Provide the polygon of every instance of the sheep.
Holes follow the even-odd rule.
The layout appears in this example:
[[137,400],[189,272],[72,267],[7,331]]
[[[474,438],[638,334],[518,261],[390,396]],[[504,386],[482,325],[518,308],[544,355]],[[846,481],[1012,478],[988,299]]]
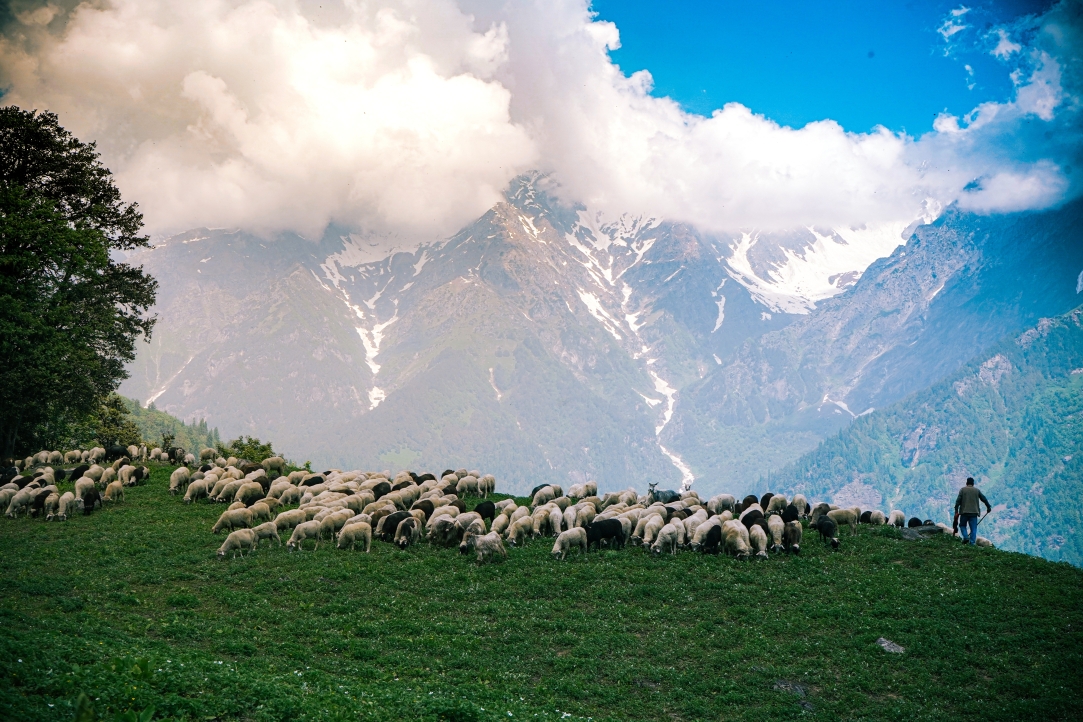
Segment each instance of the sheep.
[[[587,528],[588,542],[588,552],[592,544],[600,549],[602,541],[618,549],[624,546],[624,529],[622,524],[616,519],[594,520]],[[682,540],[683,525],[680,529],[676,529],[677,538]]]
[[21,510],[26,509],[29,514],[29,508],[34,498],[36,490],[28,486],[18,491],[12,498],[8,505],[7,510],[5,515],[10,518],[16,518]]
[[280,547],[282,543],[275,521],[269,521],[252,528],[257,537],[257,547],[260,539],[273,539]]
[[658,514],[653,514],[647,521],[644,527],[641,538],[641,543],[645,546],[650,546],[655,540],[658,534],[665,525],[664,518]]
[[536,508],[549,502],[556,498],[553,487],[551,485],[547,485],[538,490],[533,496],[532,500],[531,507]]
[[287,549],[291,551],[295,549],[303,550],[303,542],[307,539],[315,539],[316,543],[314,549],[318,549],[318,545],[321,538],[321,528],[322,522],[313,520],[300,523],[294,528],[291,536],[287,543]]
[[783,539],[786,525],[781,516],[774,514],[769,516],[767,521],[772,541],[771,551],[776,553],[783,550]]
[[190,483],[183,499],[184,503],[190,504],[199,499],[207,497],[207,486],[205,480],[198,480]]
[[733,511],[736,504],[736,500],[732,495],[726,494],[721,494],[713,497],[708,501],[707,506],[708,511],[716,515],[720,513],[724,510],[728,510]]
[[656,539],[651,547],[651,554],[656,555],[666,552],[672,554],[676,554],[678,543],[678,529],[682,526],[676,520],[666,524],[659,532]]
[[749,534],[745,526],[738,520],[731,519],[723,523],[722,528],[722,534],[724,547],[727,552],[732,554],[738,559],[747,559],[750,553]]
[[363,544],[363,549],[365,553],[369,553],[371,545],[372,533],[372,529],[370,524],[366,522],[356,522],[358,523],[348,524],[343,527],[339,533],[337,547],[340,549],[350,548],[351,550],[355,548],[356,542],[361,541]]
[[816,529],[820,534],[822,541],[829,542],[834,549],[839,549],[838,530],[838,526],[834,519],[826,515],[822,515],[816,521],[810,524],[810,528]]
[[597,510],[595,506],[591,504],[583,504],[576,514],[575,526],[585,528],[591,524],[597,515]]
[[212,461],[216,458],[217,454],[216,450],[212,448],[204,448],[201,449],[199,458],[201,462],[206,461]]
[[480,535],[468,532],[464,535],[463,544],[473,548],[477,555],[476,563],[480,565],[487,560],[491,560],[497,556],[507,560],[507,553],[502,540],[498,533],[491,533]]
[[236,491],[233,498],[237,501],[243,502],[246,506],[250,506],[256,502],[262,499],[265,495],[263,488],[258,481],[245,481]]
[[850,526],[853,534],[857,534],[857,527],[859,515],[854,509],[836,509],[827,512],[827,516],[833,520],[839,526],[846,524]]
[[697,526],[691,538],[689,545],[693,551],[697,551],[701,550],[706,542],[707,537],[711,529],[717,527],[721,527],[723,520],[717,515]]
[[64,457],[62,453],[58,451],[52,451],[48,453],[48,464],[56,466],[62,465],[64,462]]
[[766,516],[779,515],[785,510],[788,505],[788,501],[784,495],[779,494],[772,496],[766,508],[765,513]]
[[551,533],[554,537],[558,536],[561,532],[562,528],[563,515],[559,507],[555,507],[550,511],[549,518],[549,525]]
[[585,554],[587,550],[587,532],[584,528],[572,528],[560,533],[557,537],[551,553],[554,559],[561,560],[565,559],[569,550],[577,546]]
[[767,558],[767,535],[764,531],[761,525],[757,523],[752,525],[749,531],[749,539],[750,545],[758,558]]
[[212,533],[217,534],[224,529],[232,530],[235,528],[247,528],[251,526],[252,520],[252,512],[248,509],[226,510],[219,518],[212,528]]
[[868,524],[869,523],[873,525],[882,525],[886,524],[886,519],[883,513],[877,510],[871,512]]
[[95,483],[93,479],[84,476],[76,480],[74,487],[75,496],[79,498],[85,498],[88,493],[95,488]]
[[46,521],[54,519],[59,506],[60,496],[57,492],[54,491],[49,493],[44,502],[43,509]]
[[982,547],[993,547],[994,545],[991,540],[981,536],[976,536],[976,545]]
[[532,536],[533,528],[532,518],[525,516],[512,521],[507,533],[508,542],[513,546],[519,546],[528,538]]
[[68,517],[74,515],[76,508],[76,497],[71,491],[63,493],[59,500],[56,518],[60,521],[66,521]]
[[122,482],[119,480],[115,480],[109,484],[105,490],[104,497],[104,501],[109,502],[117,502],[123,500],[124,496],[124,488]]
[[899,528],[904,528],[906,519],[904,513],[899,510],[892,510],[889,515],[887,524]]
[[420,525],[415,518],[406,518],[399,523],[395,531],[393,542],[403,551],[416,541],[420,532]]
[[189,481],[189,470],[185,467],[179,467],[172,472],[170,476],[169,489],[169,494],[174,495],[185,488]]
[[[445,546],[448,546],[456,540],[457,534],[454,519],[446,515],[441,515],[431,519],[428,529],[427,538],[429,542]],[[526,532],[522,532],[525,538]],[[511,532],[509,530],[509,540]]]
[[800,545],[803,534],[803,530],[800,521],[790,521],[785,524],[783,535],[783,545],[786,551],[795,555],[800,553]]
[[278,529],[283,530],[289,530],[308,520],[304,510],[296,509],[280,512],[275,518],[274,521]]
[[110,483],[118,478],[117,471],[111,467],[106,467],[103,471],[100,479],[96,483],[97,486],[104,488]]
[[257,547],[259,538],[254,529],[240,529],[230,533],[226,538],[217,553],[220,558],[224,558],[228,552],[233,551],[235,556],[238,551],[243,557],[245,548],[249,550],[249,553]]
[[811,521],[814,525],[818,521],[819,517],[825,515],[832,510],[832,506],[824,502],[816,504],[812,509],[811,514]]
[[253,520],[264,520],[268,521],[272,520],[272,512],[269,506],[261,501],[248,507],[252,514]]

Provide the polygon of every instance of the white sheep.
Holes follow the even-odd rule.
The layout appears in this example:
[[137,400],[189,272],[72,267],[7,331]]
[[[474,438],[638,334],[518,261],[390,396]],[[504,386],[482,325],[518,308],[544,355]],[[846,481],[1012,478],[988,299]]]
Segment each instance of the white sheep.
[[184,503],[190,504],[199,499],[207,497],[207,486],[205,478],[204,480],[196,480],[189,485],[187,490],[183,499]]
[[777,494],[772,496],[768,503],[768,507],[765,511],[765,515],[768,516],[782,513],[788,505],[788,502],[785,496],[780,494]]
[[651,546],[665,525],[664,518],[659,514],[653,514],[647,521],[644,528],[642,536],[642,544],[645,546]]
[[252,512],[248,509],[233,509],[224,512],[212,528],[212,533],[216,534],[220,531],[224,529],[232,530],[236,528],[249,528],[252,524]]
[[976,536],[976,545],[982,547],[993,547],[994,545],[991,540],[981,536]]
[[10,518],[16,518],[19,512],[25,509],[29,514],[29,509],[37,490],[27,486],[13,495],[8,505],[6,512],[6,516]]
[[44,509],[43,509],[46,521],[54,519],[59,506],[60,495],[55,491],[48,495],[44,503]]
[[103,501],[115,503],[124,499],[124,487],[121,481],[119,479],[109,483],[105,490],[103,497]]
[[274,521],[269,521],[252,528],[257,537],[257,546],[260,539],[273,539],[280,547],[282,543],[279,534],[277,526]]
[[504,559],[508,556],[502,540],[499,534],[491,533],[480,535],[475,534],[468,531],[464,536],[463,543],[473,548],[477,555],[477,564],[481,564],[485,561],[498,556]]
[[65,493],[60,497],[56,519],[60,521],[66,521],[69,516],[74,516],[76,509],[76,496],[70,491]]
[[532,501],[531,506],[536,508],[545,504],[555,499],[557,495],[552,485],[548,485],[538,490],[535,494]]
[[676,553],[679,543],[678,539],[684,526],[679,524],[680,519],[674,519],[674,521],[664,525],[658,533],[654,542],[651,546],[651,553],[656,555],[666,552],[672,554]]
[[587,529],[575,527],[560,533],[557,537],[551,553],[554,559],[564,560],[569,550],[577,546],[585,554],[587,550]]
[[876,510],[870,514],[869,523],[872,525],[883,525],[886,523],[886,519],[884,515],[881,511]]
[[899,528],[905,527],[906,519],[904,512],[896,509],[891,511],[888,518],[888,524]]
[[771,550],[776,553],[783,550],[783,538],[785,530],[785,524],[780,516],[776,514],[768,517],[767,523],[771,536],[772,543]]
[[372,534],[372,529],[370,523],[366,522],[356,522],[344,526],[339,533],[337,545],[339,549],[343,549],[347,548],[354,549],[357,541],[363,542],[363,549],[366,554],[370,551]]
[[784,546],[788,552],[795,554],[800,554],[800,546],[803,534],[803,529],[800,521],[795,520],[786,523],[783,535],[783,540]]
[[240,529],[230,533],[226,538],[217,553],[220,558],[224,558],[228,552],[233,551],[235,557],[238,552],[243,556],[245,548],[249,550],[249,553],[257,547],[258,543],[258,537],[254,529]]
[[731,519],[723,523],[722,530],[723,540],[725,551],[732,554],[739,559],[746,559],[750,553],[749,535],[748,531],[740,521]]
[[84,476],[75,481],[74,490],[75,496],[83,500],[89,492],[95,488],[95,483],[93,479]]
[[507,535],[508,542],[513,546],[519,546],[528,538],[533,537],[533,522],[532,518],[527,516],[514,520],[508,530]]
[[170,474],[169,493],[174,495],[183,490],[187,487],[189,481],[190,473],[186,467],[179,467]]
[[561,533],[562,528],[563,516],[559,506],[551,509],[549,516],[549,525],[551,534],[555,537]]
[[796,507],[801,516],[805,516],[809,506],[809,504],[805,496],[801,494],[795,494],[795,495],[791,503]]
[[307,539],[315,539],[316,543],[314,549],[318,549],[318,545],[321,538],[321,528],[322,522],[313,520],[304,522],[299,524],[295,527],[287,545],[287,550],[299,549],[303,550],[303,542]]
[[698,551],[702,548],[711,529],[715,527],[720,527],[724,520],[721,517],[716,515],[696,527],[695,531],[691,539],[690,548],[694,551]]
[[857,534],[857,527],[860,516],[860,511],[855,509],[835,509],[827,512],[827,516],[834,520],[839,527],[845,524],[849,525],[853,534]]
[[305,510],[296,509],[280,512],[274,520],[278,529],[283,530],[289,530],[308,520]]
[[767,558],[767,535],[759,524],[753,524],[749,530],[749,542],[751,547],[754,552],[756,557]]

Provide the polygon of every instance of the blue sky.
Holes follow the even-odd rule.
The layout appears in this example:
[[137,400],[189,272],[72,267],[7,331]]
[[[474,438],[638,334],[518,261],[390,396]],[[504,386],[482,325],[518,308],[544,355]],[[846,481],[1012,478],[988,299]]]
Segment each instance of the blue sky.
[[[654,94],[678,100],[686,110],[706,115],[728,102],[738,102],[784,125],[799,127],[813,120],[832,118],[851,131],[865,132],[878,124],[916,136],[931,130],[934,117],[943,110],[961,117],[983,101],[1005,101],[1012,93],[1010,69],[987,53],[987,29],[1027,14],[1044,12],[1052,3],[1022,0],[970,3],[929,0],[908,2],[815,2],[704,0],[594,0],[593,7],[600,19],[614,21],[620,32],[622,46],[610,55],[626,74],[647,68],[655,80]],[[954,9],[969,7],[961,22],[969,27],[952,37],[952,52],[946,57],[947,42],[938,31]]]

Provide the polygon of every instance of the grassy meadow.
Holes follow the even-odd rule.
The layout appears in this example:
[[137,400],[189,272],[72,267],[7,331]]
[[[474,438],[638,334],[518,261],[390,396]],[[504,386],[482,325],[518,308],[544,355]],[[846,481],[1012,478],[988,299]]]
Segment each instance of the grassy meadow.
[[[125,710],[155,707],[155,720],[490,720],[1043,719],[1080,719],[1083,707],[1083,570],[1018,554],[963,546],[947,538],[906,542],[892,529],[863,527],[855,538],[845,530],[837,553],[806,534],[802,556],[747,562],[686,552],[654,559],[638,547],[553,561],[548,539],[510,550],[508,561],[479,567],[455,550],[417,546],[406,551],[375,541],[370,554],[339,551],[330,543],[297,554],[265,544],[252,556],[222,561],[214,555],[222,539],[209,529],[225,505],[185,504],[167,493],[169,467],[157,467],[148,485],[128,490],[125,502],[66,522],[0,518],[0,720],[71,720],[78,695],[85,692],[103,719]],[[888,654],[875,643],[882,636],[905,647],[904,654]]]

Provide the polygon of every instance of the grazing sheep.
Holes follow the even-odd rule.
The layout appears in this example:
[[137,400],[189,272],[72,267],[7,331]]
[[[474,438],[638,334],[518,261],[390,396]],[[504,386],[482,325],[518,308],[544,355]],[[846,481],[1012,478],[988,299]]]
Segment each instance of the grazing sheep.
[[713,528],[717,527],[720,528],[723,522],[722,518],[716,515],[699,525],[692,536],[690,544],[691,551],[698,551],[702,550],[708,536]]
[[60,521],[66,521],[69,516],[73,516],[76,510],[76,496],[71,492],[65,492],[60,498],[56,518]]
[[75,496],[79,498],[85,498],[88,493],[95,488],[95,483],[93,479],[84,476],[75,481],[74,490]]
[[826,515],[818,517],[814,523],[810,524],[810,528],[816,529],[820,534],[822,540],[830,543],[833,548],[839,549],[838,526],[834,519]]
[[839,526],[846,524],[850,526],[853,534],[857,534],[857,526],[859,518],[859,514],[853,509],[837,509],[828,511],[827,516],[833,520]]
[[780,494],[777,494],[772,496],[765,508],[766,509],[765,514],[767,516],[782,514],[789,504],[785,496]]
[[671,554],[676,554],[678,543],[678,535],[679,523],[671,522],[663,526],[651,547],[652,556],[667,552]]
[[73,450],[65,453],[63,463],[66,464],[76,463],[80,461],[82,456],[81,452]]
[[646,522],[641,538],[641,543],[645,546],[649,546],[653,544],[658,534],[665,525],[664,517],[659,514],[653,514]]
[[990,540],[979,535],[976,539],[976,545],[982,547],[993,547],[994,545]]
[[397,545],[402,550],[404,550],[417,541],[420,533],[420,525],[416,519],[411,517],[402,520],[398,525],[394,533],[393,543]]
[[513,546],[519,546],[524,543],[526,539],[533,536],[533,521],[528,515],[512,521],[507,533],[508,542]]
[[715,515],[719,514],[724,510],[734,511],[736,504],[735,498],[729,494],[721,494],[713,497],[708,501],[707,506],[708,511]]
[[179,467],[173,471],[170,477],[169,489],[169,493],[174,495],[185,488],[188,484],[190,475],[189,470],[185,467]]
[[271,508],[261,501],[252,505],[249,509],[251,511],[253,520],[264,520],[269,521],[273,519]]
[[109,484],[105,490],[104,497],[104,501],[114,503],[123,500],[124,496],[124,486],[120,480],[115,480]]
[[[622,548],[624,544],[624,527],[618,520],[614,519],[594,520],[587,528],[588,544],[588,552],[591,546],[595,546],[600,550],[601,545],[604,541],[607,545],[616,548]],[[679,540],[684,527],[680,529],[674,529]]]
[[245,503],[246,506],[250,506],[265,497],[265,493],[261,484],[257,481],[248,481],[241,484],[235,493],[233,498],[237,501]]
[[480,535],[468,532],[464,536],[462,544],[472,547],[477,554],[476,563],[480,565],[484,562],[498,556],[504,559],[508,556],[502,540],[498,533],[491,533]]
[[871,512],[868,523],[874,525],[882,525],[886,524],[886,519],[883,513],[877,510]]
[[551,553],[554,559],[563,560],[565,559],[569,550],[577,546],[585,554],[587,550],[587,529],[575,527],[560,533],[557,537]]
[[923,523],[921,519],[917,517],[911,517],[907,523],[907,528],[912,528],[919,527],[923,525]]
[[556,498],[556,495],[552,486],[550,485],[545,485],[533,495],[531,507],[536,508],[549,502]]
[[[439,515],[430,521],[428,529],[427,538],[429,542],[443,546],[449,546],[457,540],[457,532],[453,517],[445,515]],[[521,531],[522,536],[525,540],[528,531]],[[532,528],[529,524],[529,518],[527,518],[526,530]],[[509,540],[514,529],[513,525],[513,529],[509,531]]]
[[550,531],[553,536],[558,536],[561,532],[563,517],[560,507],[554,507],[549,514],[549,525]]
[[55,491],[49,493],[44,502],[43,509],[46,521],[51,520],[56,517],[56,513],[59,507],[60,495]]
[[887,524],[900,528],[905,527],[905,514],[899,510],[892,510],[889,515]]
[[268,475],[272,470],[276,471],[280,474],[284,474],[287,466],[285,459],[278,456],[274,456],[263,460],[261,464]]
[[767,550],[767,535],[764,531],[761,525],[757,523],[752,525],[749,531],[749,542],[755,556],[766,559],[768,557]]
[[117,471],[111,467],[106,467],[103,471],[101,478],[97,482],[97,486],[104,487],[118,478]]
[[212,461],[216,458],[217,454],[216,450],[212,448],[203,448],[200,452],[200,461]]
[[304,522],[299,524],[294,528],[291,536],[287,543],[287,549],[291,551],[295,549],[303,550],[303,542],[307,539],[316,539],[314,550],[318,549],[318,545],[321,538],[321,528],[322,522],[313,520]]
[[259,538],[254,529],[242,529],[232,532],[227,536],[217,553],[220,558],[224,558],[228,552],[233,551],[235,557],[238,552],[244,557],[244,550],[248,549],[249,553],[257,547]]
[[248,509],[236,509],[225,511],[212,528],[212,533],[217,534],[223,529],[232,530],[235,528],[247,528],[251,526],[252,520],[252,512]]
[[738,559],[747,559],[751,550],[749,542],[749,533],[747,528],[738,520],[732,519],[723,523],[721,532],[725,551],[733,555]]
[[284,530],[291,530],[299,524],[307,521],[307,516],[305,510],[296,509],[280,512],[274,519],[277,529]]
[[257,537],[257,546],[260,539],[272,539],[280,546],[282,544],[277,525],[274,521],[269,521],[252,528]]
[[363,552],[369,553],[371,545],[372,533],[372,529],[370,524],[366,522],[358,522],[344,526],[339,533],[337,547],[341,549],[349,548],[353,550],[357,542],[361,541],[363,545]]
[[784,547],[783,540],[786,524],[780,515],[770,515],[767,522],[772,542],[771,551],[776,553],[782,551]]
[[800,545],[803,534],[803,530],[800,521],[790,521],[785,524],[785,528],[783,534],[783,545],[787,552],[794,554],[800,554]]

